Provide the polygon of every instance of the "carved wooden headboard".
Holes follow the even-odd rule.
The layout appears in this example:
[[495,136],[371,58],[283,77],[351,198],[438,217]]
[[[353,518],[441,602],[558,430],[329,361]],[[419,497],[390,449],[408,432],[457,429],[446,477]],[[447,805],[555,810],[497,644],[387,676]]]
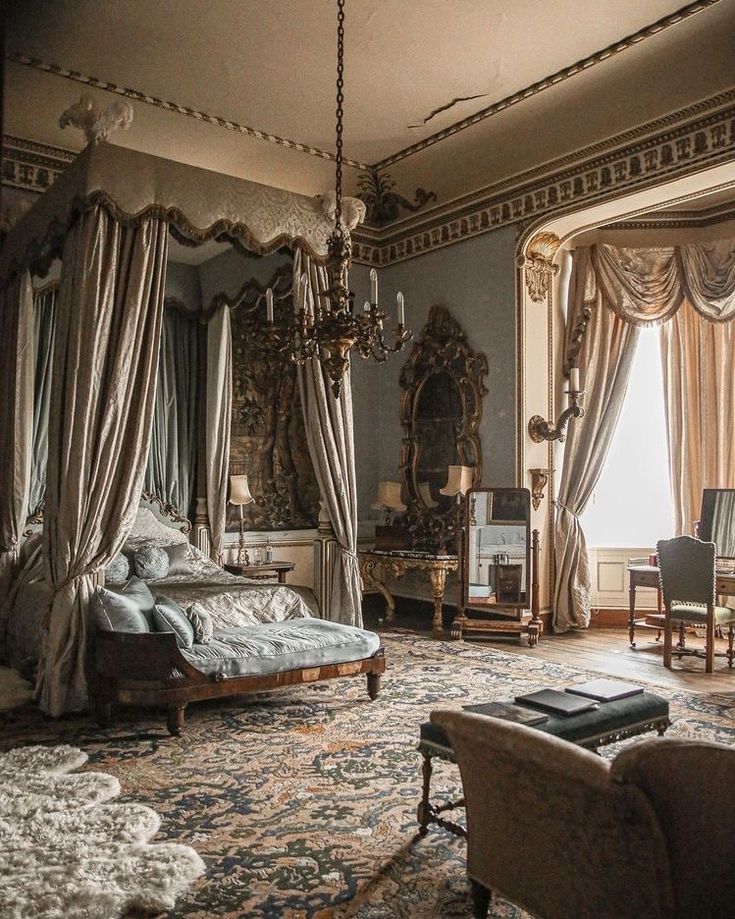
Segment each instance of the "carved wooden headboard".
[[152,493],[144,491],[141,495],[139,506],[144,507],[149,509],[159,521],[172,528],[180,530],[183,533],[188,535],[192,528],[191,522],[184,516],[180,512],[175,506],[165,502],[160,498]]

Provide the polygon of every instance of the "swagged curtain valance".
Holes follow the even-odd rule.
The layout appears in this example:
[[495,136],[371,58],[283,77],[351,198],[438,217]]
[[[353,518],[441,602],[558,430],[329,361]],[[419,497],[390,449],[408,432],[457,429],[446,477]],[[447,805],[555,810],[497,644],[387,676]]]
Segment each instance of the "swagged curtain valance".
[[[29,506],[34,408],[33,298],[31,272],[44,274],[54,257],[61,255],[61,274],[56,308],[48,430],[44,548],[52,591],[35,691],[43,710],[52,715],[82,708],[86,701],[85,661],[87,605],[99,577],[123,544],[134,519],[149,452],[159,356],[169,231],[186,244],[211,239],[239,241],[248,250],[264,255],[286,245],[322,263],[332,225],[316,200],[103,143],[86,148],[7,236],[0,257],[0,362],[7,370],[12,395],[0,408],[0,604],[13,572]],[[222,472],[229,434],[229,317],[225,312],[209,320],[208,349],[219,357],[209,366],[211,406],[221,430],[207,486],[223,515],[227,483]]]
[[[700,316],[711,322],[727,322],[735,317],[735,239],[725,239],[712,242],[653,248],[621,248],[605,244],[593,245],[589,250],[588,289],[584,300],[593,301],[598,289],[604,305],[608,306],[624,320],[640,326],[662,324],[672,317],[686,299]],[[575,250],[575,258],[582,258],[582,250]]]

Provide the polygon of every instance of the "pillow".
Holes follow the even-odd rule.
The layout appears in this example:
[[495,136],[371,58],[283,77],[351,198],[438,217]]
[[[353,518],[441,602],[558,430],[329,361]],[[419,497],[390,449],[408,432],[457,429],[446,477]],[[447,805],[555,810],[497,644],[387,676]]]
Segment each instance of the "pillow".
[[101,587],[96,588],[93,598],[92,608],[93,618],[98,627],[105,630],[133,632],[151,632],[155,601],[151,592],[143,582],[132,577],[122,588],[116,589]]
[[120,551],[112,560],[105,571],[105,581],[114,583],[127,581],[130,575],[130,562],[126,555]]
[[150,580],[162,578],[166,576],[169,570],[169,558],[163,546],[147,545],[136,550],[133,556],[133,567],[136,575],[140,578]]
[[179,575],[188,574],[191,569],[189,563],[189,547],[188,543],[181,543],[164,547],[165,551],[168,556],[169,562],[168,575]]
[[126,549],[133,551],[145,545],[154,545],[163,546],[181,543],[188,543],[188,537],[181,531],[160,521],[148,507],[139,507],[136,518],[124,547]]
[[195,602],[190,605],[186,612],[186,615],[193,628],[194,634],[194,643],[199,644],[206,644],[210,643],[213,636],[213,624],[211,616],[203,606],[199,603]]
[[152,618],[157,632],[174,632],[177,644],[181,648],[190,649],[194,642],[194,629],[182,608],[174,601],[164,596],[157,596]]

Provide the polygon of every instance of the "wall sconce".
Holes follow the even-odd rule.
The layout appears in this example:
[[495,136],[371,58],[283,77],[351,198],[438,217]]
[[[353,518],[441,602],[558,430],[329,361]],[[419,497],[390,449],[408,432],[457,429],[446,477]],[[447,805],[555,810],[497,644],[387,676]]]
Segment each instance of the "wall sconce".
[[569,374],[569,387],[566,391],[568,398],[569,405],[561,414],[557,422],[556,426],[552,427],[549,423],[539,415],[534,415],[528,422],[528,432],[531,440],[537,443],[556,440],[563,442],[565,438],[564,430],[572,417],[584,417],[584,409],[579,403],[580,397],[584,395],[584,391],[580,387],[580,381],[579,368],[571,367]]

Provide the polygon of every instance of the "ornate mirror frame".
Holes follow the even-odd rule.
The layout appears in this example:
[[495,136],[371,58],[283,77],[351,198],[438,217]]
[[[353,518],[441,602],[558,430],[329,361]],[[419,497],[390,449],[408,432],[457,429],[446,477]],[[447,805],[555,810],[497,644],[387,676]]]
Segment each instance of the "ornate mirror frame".
[[434,375],[445,374],[454,382],[461,404],[461,416],[456,423],[455,437],[456,463],[473,468],[472,486],[476,487],[482,482],[482,451],[478,430],[482,415],[482,398],[488,391],[483,382],[489,370],[486,355],[475,353],[469,346],[465,332],[451,314],[442,306],[434,305],[419,338],[414,344],[408,360],[400,372],[400,385],[402,390],[401,421],[404,432],[401,449],[400,472],[407,504],[406,519],[413,547],[435,550],[449,545],[454,539],[460,525],[456,505],[443,510],[427,507],[418,491],[416,474],[420,451],[420,442],[416,426],[416,414],[421,393],[427,383]]

